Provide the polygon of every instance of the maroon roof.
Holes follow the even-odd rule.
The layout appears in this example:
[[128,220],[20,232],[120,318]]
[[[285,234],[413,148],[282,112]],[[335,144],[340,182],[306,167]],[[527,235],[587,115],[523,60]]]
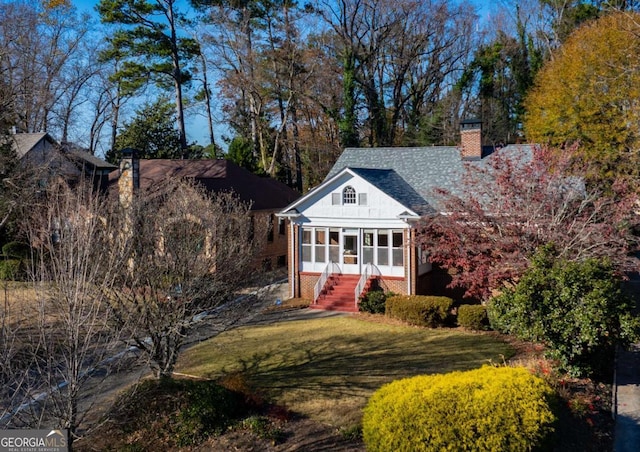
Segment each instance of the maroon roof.
[[[205,188],[211,191],[234,191],[242,201],[252,202],[252,210],[265,210],[282,209],[294,201],[300,196],[298,192],[292,189],[285,184],[271,178],[258,176],[226,159],[180,160],[156,159],[141,159],[139,180],[141,190],[148,189],[168,178],[174,177],[194,179],[201,183]],[[109,173],[109,183],[111,187],[117,187],[116,183],[120,174],[118,169]]]

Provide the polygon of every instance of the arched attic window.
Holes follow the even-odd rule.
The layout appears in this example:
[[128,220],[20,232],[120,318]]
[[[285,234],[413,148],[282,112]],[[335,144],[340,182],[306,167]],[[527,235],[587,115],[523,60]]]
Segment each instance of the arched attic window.
[[346,186],[343,190],[343,204],[356,204],[357,200],[356,191],[352,186]]

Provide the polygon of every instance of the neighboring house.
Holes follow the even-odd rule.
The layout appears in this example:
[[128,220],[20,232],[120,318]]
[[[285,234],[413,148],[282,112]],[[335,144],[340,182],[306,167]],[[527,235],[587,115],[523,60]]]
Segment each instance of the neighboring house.
[[42,172],[38,176],[42,184],[54,177],[60,177],[73,186],[83,178],[91,180],[94,189],[106,190],[109,173],[117,167],[80,149],[71,143],[61,144],[56,141],[47,133],[14,133],[9,136],[13,147],[21,163]]
[[117,184],[120,200],[125,204],[130,201],[137,189],[145,190],[169,178],[182,178],[195,180],[210,192],[233,191],[242,201],[251,203],[251,210],[254,227],[254,234],[264,234],[260,238],[264,245],[255,259],[256,266],[266,270],[287,265],[287,253],[288,245],[284,220],[277,217],[277,213],[300,196],[298,192],[292,189],[285,184],[271,178],[258,176],[225,159],[181,160],[153,159],[137,159],[131,149],[124,149],[120,169],[112,172],[109,176],[109,185]]
[[[317,187],[281,211],[278,216],[289,219],[289,283],[291,296],[312,299],[314,305],[325,309],[356,310],[358,299],[374,280],[384,289],[399,294],[424,294],[429,290],[431,266],[424,251],[413,246],[416,232],[415,225],[421,217],[440,212],[434,189],[441,188],[457,193],[462,189],[462,178],[466,164],[483,164],[493,149],[483,148],[481,141],[481,125],[479,121],[469,120],[461,123],[461,145],[406,148],[346,148],[321,185]],[[518,152],[529,145],[510,145],[498,152]]]

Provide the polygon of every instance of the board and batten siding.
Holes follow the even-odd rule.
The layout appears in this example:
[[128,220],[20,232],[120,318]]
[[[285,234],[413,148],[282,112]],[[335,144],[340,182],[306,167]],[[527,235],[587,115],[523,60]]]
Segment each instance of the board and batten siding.
[[[300,223],[305,226],[355,227],[404,229],[408,227],[406,223],[397,217],[407,208],[371,184],[361,178],[346,174],[329,186],[324,187],[310,199],[306,202],[297,207],[303,218]],[[334,194],[339,194],[341,200],[344,189],[348,186],[352,187],[356,190],[357,202],[363,198],[359,195],[366,195],[366,204],[334,204]]]

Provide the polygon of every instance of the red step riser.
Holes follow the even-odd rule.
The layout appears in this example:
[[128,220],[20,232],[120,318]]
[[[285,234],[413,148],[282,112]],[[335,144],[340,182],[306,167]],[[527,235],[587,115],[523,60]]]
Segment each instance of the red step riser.
[[327,305],[330,304],[345,304],[343,305],[354,304],[355,306],[355,300],[352,298],[335,298],[329,299],[328,297],[327,299],[317,300],[319,301],[315,304],[323,304]]
[[322,303],[313,305],[313,307],[317,307],[323,309],[331,308],[338,309],[355,309],[355,303],[351,302],[349,303]]
[[326,299],[320,300],[315,304],[322,305],[355,305],[355,300],[352,298],[344,298],[340,299]]
[[344,292],[334,292],[326,294],[325,294],[324,298],[328,299],[333,298],[351,298],[355,299],[355,295],[353,291],[346,291]]
[[324,306],[314,305],[310,307],[312,309],[328,311],[333,311],[346,312],[353,313],[358,312],[358,309],[354,307],[331,306]]
[[[310,307],[315,309],[331,311],[354,312],[359,312],[354,297],[355,289],[360,279],[360,275],[350,276],[341,275],[339,276],[330,276],[324,289],[321,292],[319,299]],[[369,291],[371,284],[371,280],[366,282],[363,292]]]

